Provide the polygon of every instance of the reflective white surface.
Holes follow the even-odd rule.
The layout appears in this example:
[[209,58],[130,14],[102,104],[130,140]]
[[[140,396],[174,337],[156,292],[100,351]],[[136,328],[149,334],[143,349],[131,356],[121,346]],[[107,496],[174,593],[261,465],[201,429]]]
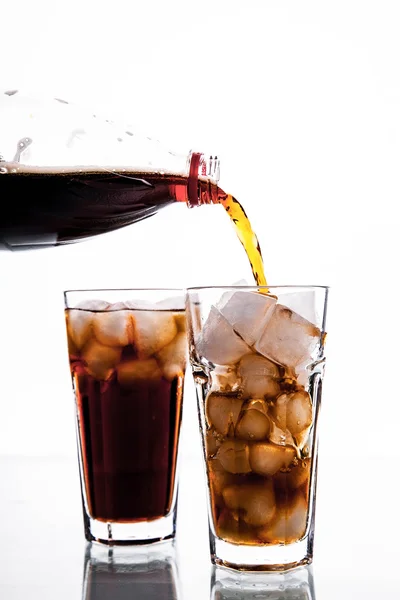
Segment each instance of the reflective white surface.
[[275,575],[264,584],[261,577],[239,575],[230,582],[213,573],[209,560],[204,491],[198,455],[194,452],[182,464],[179,518],[175,557],[160,559],[161,548],[139,548],[125,559],[103,551],[103,558],[91,560],[83,534],[77,465],[73,459],[6,457],[0,458],[0,508],[3,518],[0,551],[0,597],[5,600],[102,600],[106,599],[121,600],[137,598],[141,600],[219,600],[268,598],[272,600],[339,600],[394,598],[400,597],[397,568],[399,558],[397,541],[400,536],[397,497],[391,483],[397,465],[372,459],[353,467],[350,463],[336,464],[321,455],[316,530],[315,558],[308,585],[304,578],[296,588],[290,575]]

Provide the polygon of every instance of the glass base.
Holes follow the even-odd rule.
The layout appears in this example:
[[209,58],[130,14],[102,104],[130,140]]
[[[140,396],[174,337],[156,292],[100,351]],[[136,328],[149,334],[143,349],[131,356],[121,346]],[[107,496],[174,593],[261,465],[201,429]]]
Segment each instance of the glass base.
[[85,532],[86,539],[91,542],[96,542],[108,545],[130,545],[151,544],[174,538],[176,529],[176,513],[175,511],[164,517],[151,521],[131,523],[104,522],[92,518],[85,514],[84,518]]
[[230,543],[215,537],[211,533],[210,542],[211,560],[213,564],[231,569],[243,571],[287,571],[305,565],[312,564],[312,539],[310,535],[298,542],[283,545],[257,546],[238,545]]
[[261,572],[255,573],[235,571],[221,567],[214,566],[212,571],[211,584],[211,600],[237,598],[243,600],[252,600],[259,598],[274,600],[282,599],[303,600],[315,600],[315,594],[312,567],[308,566],[299,567],[288,572]]

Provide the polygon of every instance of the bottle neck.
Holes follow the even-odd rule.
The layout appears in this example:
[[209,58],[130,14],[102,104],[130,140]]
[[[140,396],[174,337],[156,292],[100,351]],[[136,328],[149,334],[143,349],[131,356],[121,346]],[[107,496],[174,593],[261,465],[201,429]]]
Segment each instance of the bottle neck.
[[186,202],[189,208],[191,208],[205,204],[218,203],[218,187],[217,182],[219,178],[219,160],[215,157],[210,156],[208,159],[201,153],[193,152],[189,154],[188,163],[188,177],[186,189],[181,191],[177,200]]

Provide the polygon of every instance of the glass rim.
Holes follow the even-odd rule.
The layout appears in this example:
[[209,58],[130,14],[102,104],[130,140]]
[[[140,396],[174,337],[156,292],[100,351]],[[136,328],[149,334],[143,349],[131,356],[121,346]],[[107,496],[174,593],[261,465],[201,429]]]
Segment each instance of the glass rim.
[[330,288],[330,286],[318,285],[312,285],[285,284],[281,285],[250,285],[212,286],[199,286],[186,288],[186,293],[210,290],[237,290],[252,291],[277,289],[300,290],[312,291],[313,290],[324,290],[326,293]]
[[157,287],[152,288],[148,287],[139,287],[135,288],[90,288],[70,289],[62,291],[65,297],[68,294],[77,293],[100,292],[141,292],[145,291],[164,292],[162,291],[171,292],[178,292],[185,293],[186,288],[179,288]]

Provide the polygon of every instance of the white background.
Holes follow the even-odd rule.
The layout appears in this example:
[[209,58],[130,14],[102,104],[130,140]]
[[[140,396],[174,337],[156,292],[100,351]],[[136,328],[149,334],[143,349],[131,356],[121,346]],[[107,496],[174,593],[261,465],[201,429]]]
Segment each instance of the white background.
[[[393,475],[400,452],[398,441],[399,403],[398,234],[397,206],[400,198],[400,6],[397,0],[275,1],[110,1],[72,0],[64,4],[43,0],[22,0],[17,4],[3,3],[0,19],[0,87],[38,90],[93,108],[96,112],[130,122],[169,145],[217,153],[221,160],[221,186],[241,199],[261,241],[269,284],[319,284],[331,286],[328,324],[327,365],[320,432],[320,510],[326,524],[317,541],[338,540],[325,555],[330,562],[344,552],[348,566],[361,551],[363,520],[373,525],[373,538],[391,530],[389,516],[384,526],[377,514],[397,490]],[[74,247],[32,253],[0,255],[0,362],[1,366],[0,419],[0,454],[73,458],[76,454],[71,390],[65,343],[62,290],[77,287],[124,287],[229,284],[243,277],[250,279],[250,270],[222,209],[213,206],[190,211],[176,206],[130,229]],[[189,383],[186,397],[182,443],[182,514],[191,523],[191,502],[203,493],[194,394]],[[352,546],[340,545],[340,530],[346,495],[338,484],[344,471],[353,505],[345,523],[357,522]],[[41,506],[39,492],[44,485],[32,478],[32,506]],[[3,485],[12,488],[18,480],[8,473]],[[205,512],[195,522],[205,532]],[[344,589],[327,587],[342,597]],[[16,199],[0,198],[1,206]],[[19,565],[18,547],[13,565]],[[382,496],[376,486],[385,484]],[[75,497],[78,504],[77,471]]]

